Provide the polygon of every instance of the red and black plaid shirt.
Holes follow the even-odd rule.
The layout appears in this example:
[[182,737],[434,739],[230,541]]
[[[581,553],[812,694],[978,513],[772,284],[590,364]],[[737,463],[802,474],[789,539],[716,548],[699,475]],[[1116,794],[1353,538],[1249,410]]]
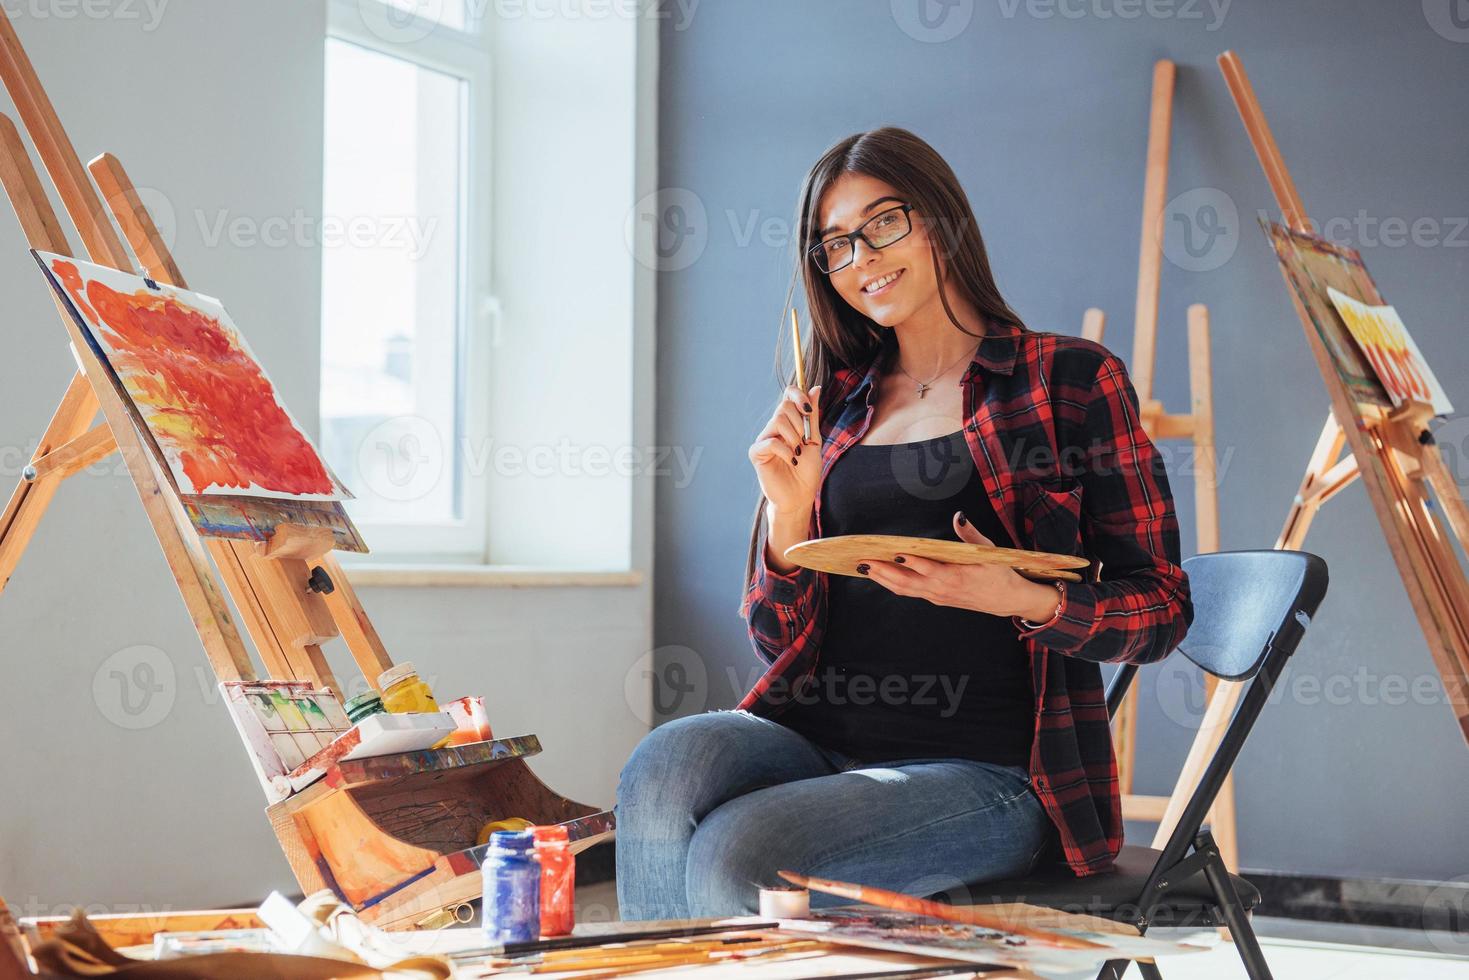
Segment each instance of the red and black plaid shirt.
[[[1149,663],[1163,658],[1180,643],[1193,617],[1187,578],[1180,566],[1179,532],[1163,462],[1140,424],[1137,398],[1120,359],[1098,344],[1068,336],[1002,327],[983,339],[962,381],[965,438],[1000,520],[1018,547],[1087,557],[1094,563],[1086,583],[1066,583],[1060,616],[1034,630],[1017,625],[1030,661],[1037,719],[1030,760],[1032,784],[1056,828],[1066,863],[1079,877],[1108,870],[1121,848],[1123,831],[1119,789],[1100,663]],[[826,614],[827,574],[801,568],[787,576],[767,567],[761,558],[743,604],[754,649],[770,666],[737,707],[773,718],[800,693],[818,666]],[[866,433],[873,411],[871,402],[880,358],[875,355],[866,366],[840,369],[822,394],[822,481],[840,456]],[[819,487],[815,500],[815,536],[821,536]],[[884,349],[896,342],[894,333],[884,331]]]

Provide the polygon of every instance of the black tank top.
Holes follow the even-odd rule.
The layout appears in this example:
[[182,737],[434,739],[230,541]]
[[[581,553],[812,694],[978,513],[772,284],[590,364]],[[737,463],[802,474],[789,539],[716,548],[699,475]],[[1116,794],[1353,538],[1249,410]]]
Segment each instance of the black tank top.
[[[866,762],[950,757],[1027,767],[1034,728],[1034,702],[1028,659],[1011,619],[900,596],[864,577],[829,575],[826,626],[814,677],[779,721],[822,745]],[[958,510],[998,546],[1014,546],[993,510],[961,430],[935,439],[891,445],[852,445],[828,472],[822,491],[823,536],[864,533],[897,534],[956,540],[951,517]]]

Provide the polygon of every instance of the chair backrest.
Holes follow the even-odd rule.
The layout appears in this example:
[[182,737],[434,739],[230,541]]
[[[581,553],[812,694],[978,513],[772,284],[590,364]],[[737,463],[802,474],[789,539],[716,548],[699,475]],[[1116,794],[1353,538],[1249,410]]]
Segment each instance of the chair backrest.
[[[1288,660],[1295,651],[1326,592],[1328,581],[1326,562],[1312,554],[1295,551],[1272,550],[1224,552],[1196,556],[1185,561],[1195,615],[1180,649],[1193,663],[1227,681],[1250,681],[1220,742],[1161,855],[1154,876],[1177,864],[1184,856]],[[1108,692],[1109,707],[1114,711],[1137,669],[1135,665],[1125,665]]]
[[1185,561],[1194,608],[1194,620],[1178,650],[1205,671],[1227,680],[1243,680],[1255,676],[1272,650],[1285,657],[1291,656],[1327,590],[1328,577],[1326,563],[1316,555],[1293,551],[1265,550],[1224,552],[1195,556]]
[[[1326,562],[1314,555],[1299,551],[1258,550],[1210,553],[1186,559],[1181,565],[1188,575],[1194,611],[1192,623],[1178,650],[1200,668],[1226,680],[1246,680],[1258,674],[1271,652],[1283,660],[1293,654],[1326,591],[1328,578]],[[1115,674],[1107,692],[1109,715],[1115,715],[1139,667],[1128,663]]]

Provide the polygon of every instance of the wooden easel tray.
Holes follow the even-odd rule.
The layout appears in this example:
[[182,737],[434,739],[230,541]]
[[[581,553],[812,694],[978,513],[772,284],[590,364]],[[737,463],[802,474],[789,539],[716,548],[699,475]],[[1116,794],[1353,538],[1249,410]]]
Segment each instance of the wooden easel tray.
[[967,542],[898,535],[859,534],[813,539],[793,545],[783,553],[787,559],[801,566],[828,573],[857,576],[856,566],[864,559],[892,560],[897,554],[912,555],[955,564],[985,564],[1009,566],[1027,578],[1047,580],[1082,581],[1082,576],[1071,570],[1086,567],[1091,563],[1085,558],[1025,550],[985,546]]

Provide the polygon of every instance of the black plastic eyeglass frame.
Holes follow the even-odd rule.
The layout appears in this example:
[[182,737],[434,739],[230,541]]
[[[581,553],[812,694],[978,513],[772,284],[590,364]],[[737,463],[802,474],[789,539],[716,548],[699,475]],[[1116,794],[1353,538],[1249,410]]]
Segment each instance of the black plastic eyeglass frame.
[[[911,210],[915,207],[911,204],[904,204],[885,209],[865,222],[853,232],[841,235],[835,235],[820,242],[808,249],[808,254],[824,274],[829,274],[847,267],[854,261],[855,251],[855,241],[860,237],[870,248],[877,249],[886,248],[910,234],[912,230]],[[880,245],[876,244],[867,236],[866,231],[870,225],[894,211],[902,211],[907,222],[907,230],[897,237]],[[827,268],[824,259],[825,249],[830,243],[846,239],[849,245],[848,257],[845,262],[832,268]]]

